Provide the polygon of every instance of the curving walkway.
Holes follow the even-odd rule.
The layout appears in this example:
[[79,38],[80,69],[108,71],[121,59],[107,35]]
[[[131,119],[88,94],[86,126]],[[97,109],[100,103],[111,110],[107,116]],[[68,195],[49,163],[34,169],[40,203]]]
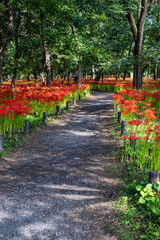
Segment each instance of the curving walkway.
[[118,239],[113,232],[111,235],[107,228],[107,220],[112,216],[114,200],[121,184],[119,180],[115,177],[110,175],[109,170],[113,160],[111,155],[118,143],[110,136],[110,130],[112,122],[111,117],[113,113],[113,102],[111,93],[95,93],[82,103],[77,106],[72,108],[70,112],[57,118],[54,124],[50,124],[43,129],[30,136],[27,143],[15,149],[11,156],[1,160],[0,165],[0,239],[3,240],[91,240],[113,240]]

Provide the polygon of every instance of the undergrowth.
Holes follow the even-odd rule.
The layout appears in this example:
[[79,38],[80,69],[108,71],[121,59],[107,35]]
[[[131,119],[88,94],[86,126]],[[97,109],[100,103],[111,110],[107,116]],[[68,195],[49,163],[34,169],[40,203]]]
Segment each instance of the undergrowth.
[[[124,183],[124,189],[119,193],[119,197],[116,204],[116,209],[115,211],[118,216],[118,220],[117,227],[119,229],[118,234],[118,239],[129,240],[136,240],[141,239],[152,240],[156,240],[160,239],[160,199],[158,197],[151,184],[147,184],[149,180],[147,175],[138,168],[137,160],[131,158],[127,161],[123,161],[119,159],[122,154],[122,149],[117,149],[118,155],[117,153],[118,158],[121,162],[121,167],[123,174],[120,175]],[[115,115],[113,121],[112,135],[120,140],[120,124],[118,124]]]

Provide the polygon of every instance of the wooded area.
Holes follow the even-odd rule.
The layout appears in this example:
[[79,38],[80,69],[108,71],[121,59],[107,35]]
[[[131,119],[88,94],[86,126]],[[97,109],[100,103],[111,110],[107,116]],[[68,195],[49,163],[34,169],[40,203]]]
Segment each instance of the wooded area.
[[160,5],[157,0],[111,0],[107,1],[103,0],[85,0],[81,1],[53,0],[46,1],[40,0],[27,0],[21,1],[3,0],[0,4],[0,83],[9,78],[12,79],[12,89],[16,79],[25,78],[29,79],[33,75],[35,80],[40,76],[44,82],[44,75],[47,79],[47,85],[51,84],[54,75],[62,75],[69,78],[70,74],[79,74],[79,84],[80,82],[81,69],[83,75],[87,76],[88,73],[94,75],[94,70],[97,75],[96,81],[103,75],[101,74],[118,76],[122,75],[125,81],[125,76],[133,72],[133,86],[138,89],[142,88],[142,74],[153,75],[155,80],[160,72],[160,30]]

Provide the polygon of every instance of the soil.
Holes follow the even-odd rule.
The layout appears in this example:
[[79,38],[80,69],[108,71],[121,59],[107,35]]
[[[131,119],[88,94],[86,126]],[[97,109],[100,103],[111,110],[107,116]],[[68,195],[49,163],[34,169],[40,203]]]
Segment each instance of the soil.
[[113,108],[112,93],[104,93],[96,92],[75,107],[71,107],[70,111],[57,117],[55,122],[49,122],[44,128],[29,136],[27,142],[14,149],[9,155],[0,160],[0,240],[7,240],[98,240],[117,240],[116,215],[114,214],[115,202],[117,198],[117,194],[120,190],[122,186],[122,182],[113,169],[117,162],[115,161],[113,152],[116,152],[119,142],[111,135]]

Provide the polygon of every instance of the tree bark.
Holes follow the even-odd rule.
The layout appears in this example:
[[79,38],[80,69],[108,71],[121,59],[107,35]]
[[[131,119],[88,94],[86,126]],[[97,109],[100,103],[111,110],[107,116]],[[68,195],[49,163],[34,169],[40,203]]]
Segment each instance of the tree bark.
[[70,71],[68,70],[67,80],[68,84],[70,80]]
[[95,79],[95,69],[93,64],[92,66],[92,77],[94,81]]
[[154,68],[154,80],[157,80],[158,76],[158,65],[156,64]]
[[27,74],[27,80],[29,83],[30,78],[29,77],[29,71]]
[[102,83],[103,85],[104,76],[103,72],[102,75]]
[[127,14],[128,20],[130,24],[133,35],[134,41],[135,42],[134,55],[135,60],[134,67],[133,84],[133,88],[142,89],[142,82],[143,72],[143,68],[141,60],[142,48],[144,31],[144,27],[145,19],[147,14],[148,8],[148,0],[139,0],[138,11],[137,24],[136,24],[133,16],[130,10],[127,10]]
[[95,81],[99,81],[103,73],[103,69],[100,69],[97,74],[97,75],[95,79]]
[[85,70],[85,77],[88,84],[88,76],[87,67]]
[[51,70],[50,57],[50,53],[47,46],[47,42],[45,40],[43,46],[44,47],[45,57],[46,68],[47,74],[47,86],[51,85]]
[[[19,11],[18,14],[16,24],[14,33],[15,35],[15,47],[14,62],[14,66],[12,80],[11,82],[12,92],[14,95],[14,91],[16,76],[17,76],[18,60],[20,59],[21,55],[21,50],[19,48],[19,37],[18,35],[20,34],[18,34],[21,22],[21,18],[20,13]],[[21,41],[21,36],[20,38],[20,43]]]
[[78,86],[81,86],[81,66],[82,65],[78,64]]
[[51,71],[50,56],[50,52],[49,52],[46,39],[44,39],[44,34],[45,18],[45,14],[41,12],[41,35],[43,47],[45,57],[45,61],[47,76],[47,86],[51,85]]
[[4,58],[7,46],[8,41],[10,38],[13,32],[13,16],[12,5],[12,1],[10,0],[7,1],[8,17],[8,27],[3,37],[2,42],[2,46],[0,48],[0,83],[1,85],[3,81],[2,76],[2,71],[4,60]]
[[123,80],[124,81],[125,81],[127,72],[127,71],[128,70],[124,71]]

